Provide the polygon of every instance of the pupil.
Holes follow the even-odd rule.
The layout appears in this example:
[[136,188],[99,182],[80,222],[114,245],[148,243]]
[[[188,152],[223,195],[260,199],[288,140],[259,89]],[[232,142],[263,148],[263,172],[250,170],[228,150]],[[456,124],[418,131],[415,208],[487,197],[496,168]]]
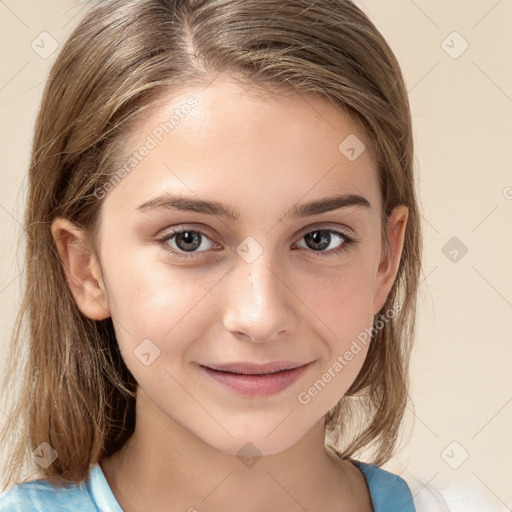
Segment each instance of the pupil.
[[[324,249],[329,246],[330,238],[330,234],[325,231],[316,231],[309,234],[305,237],[307,245],[312,249],[316,250],[320,250]],[[310,243],[308,242],[312,242],[312,246]],[[317,246],[320,245],[320,247]]]
[[[198,243],[199,239],[199,235],[194,232],[182,232],[177,235],[176,243],[182,250],[187,251],[193,251],[199,247],[200,243]],[[184,244],[186,247],[182,247],[179,241],[184,241]],[[191,244],[194,247],[187,247]]]

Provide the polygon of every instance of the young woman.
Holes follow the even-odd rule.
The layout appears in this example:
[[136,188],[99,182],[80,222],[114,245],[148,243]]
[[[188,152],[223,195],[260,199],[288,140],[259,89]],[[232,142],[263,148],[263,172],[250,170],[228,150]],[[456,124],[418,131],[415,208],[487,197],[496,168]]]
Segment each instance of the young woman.
[[[26,291],[17,326],[28,323],[28,359],[19,356],[25,342],[18,329],[5,382],[24,376],[23,386],[12,407],[1,443],[14,447],[5,473],[13,487],[0,496],[0,510],[203,511],[422,511],[406,480],[380,468],[394,453],[407,398],[409,357],[412,345],[421,250],[420,222],[414,182],[411,116],[402,74],[392,51],[370,20],[351,1],[197,0],[112,0],[96,2],[66,42],[51,71],[36,124],[26,211]],[[365,463],[356,457],[365,449]]]

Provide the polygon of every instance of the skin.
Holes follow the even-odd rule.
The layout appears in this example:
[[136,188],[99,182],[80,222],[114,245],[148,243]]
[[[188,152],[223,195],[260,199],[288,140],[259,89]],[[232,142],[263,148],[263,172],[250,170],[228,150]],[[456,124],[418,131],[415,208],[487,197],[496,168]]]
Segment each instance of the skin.
[[[297,397],[317,381],[365,328],[369,329],[388,296],[398,269],[407,217],[407,207],[399,206],[388,219],[389,252],[381,246],[381,199],[375,162],[367,149],[352,162],[339,151],[338,146],[351,133],[364,140],[354,124],[325,98],[294,93],[276,98],[253,95],[233,81],[220,79],[204,89],[192,88],[171,96],[129,137],[127,154],[141,147],[155,128],[179,104],[193,95],[199,103],[147,156],[106,195],[101,211],[97,255],[87,243],[86,233],[62,217],[53,221],[52,230],[71,290],[81,313],[95,320],[112,317],[123,358],[138,383],[135,433],[120,451],[100,463],[118,502],[126,512],[147,510],[178,511],[208,510],[277,511],[347,510],[365,512],[373,510],[363,473],[349,462],[336,460],[324,448],[324,415],[340,400],[359,373],[368,350],[368,344],[307,404],[301,404]],[[314,361],[295,383],[274,396],[243,398],[204,375],[195,363],[246,361],[262,363],[275,360]],[[141,213],[136,207],[166,191],[189,197],[220,201],[239,211],[238,220],[161,208]],[[353,206],[302,218],[280,218],[296,204],[350,192],[365,196],[372,207]],[[203,230],[208,238],[200,238],[193,253],[185,252],[175,236],[167,246],[193,257],[185,261],[154,242],[171,227]],[[303,236],[320,229],[338,229],[360,239],[344,251],[332,253],[346,241],[333,236],[321,259]],[[143,339],[151,339],[161,354],[147,367],[133,353]],[[249,235],[261,246],[262,253],[250,264],[235,251]],[[262,457],[249,468],[237,454],[249,442]]]

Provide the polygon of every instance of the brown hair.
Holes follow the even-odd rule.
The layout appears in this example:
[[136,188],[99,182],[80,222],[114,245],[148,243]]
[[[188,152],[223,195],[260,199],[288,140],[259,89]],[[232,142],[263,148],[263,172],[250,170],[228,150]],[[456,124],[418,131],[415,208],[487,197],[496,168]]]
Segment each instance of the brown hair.
[[[349,0],[181,0],[111,0],[94,3],[61,50],[49,76],[36,122],[29,173],[29,190],[25,215],[26,261],[24,296],[16,322],[4,388],[12,390],[8,383],[24,376],[19,395],[14,397],[0,441],[12,448],[6,486],[21,481],[22,466],[38,469],[28,454],[44,441],[57,451],[59,457],[40,474],[53,482],[86,480],[91,465],[119,450],[134,430],[136,382],[120,356],[111,318],[96,322],[79,313],[68,286],[50,229],[53,218],[64,216],[90,232],[92,241],[102,202],[93,192],[104,185],[118,167],[123,144],[131,129],[170,91],[211,81],[222,72],[248,85],[269,91],[283,89],[321,95],[347,114],[360,128],[378,166],[383,205],[382,218],[383,241],[387,244],[386,219],[396,205],[406,205],[409,211],[401,260],[396,279],[382,311],[389,311],[398,302],[401,310],[372,333],[372,341],[362,369],[346,395],[325,417],[326,433],[334,437],[333,447],[341,458],[353,457],[358,450],[375,448],[370,462],[381,465],[393,455],[407,401],[409,360],[413,337],[421,252],[420,216],[414,187],[412,130],[409,102],[400,67],[388,44],[366,15]],[[26,324],[29,333],[21,334]]]

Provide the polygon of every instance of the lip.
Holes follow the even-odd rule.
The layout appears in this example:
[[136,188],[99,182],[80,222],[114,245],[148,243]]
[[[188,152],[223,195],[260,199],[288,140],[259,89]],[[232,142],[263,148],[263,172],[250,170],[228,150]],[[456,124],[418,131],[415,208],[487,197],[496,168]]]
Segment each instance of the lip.
[[286,360],[280,360],[282,361],[277,361],[261,364],[249,362],[237,362],[221,364],[207,363],[209,364],[200,365],[214,370],[223,371],[241,374],[251,374],[255,375],[272,373],[284,370],[287,370],[306,365],[307,363]]
[[217,382],[240,395],[247,397],[259,397],[275,395],[292,385],[306,370],[312,363],[299,363],[288,361],[278,361],[262,365],[251,363],[234,363],[219,365],[209,365],[211,366],[199,365],[202,371]]

